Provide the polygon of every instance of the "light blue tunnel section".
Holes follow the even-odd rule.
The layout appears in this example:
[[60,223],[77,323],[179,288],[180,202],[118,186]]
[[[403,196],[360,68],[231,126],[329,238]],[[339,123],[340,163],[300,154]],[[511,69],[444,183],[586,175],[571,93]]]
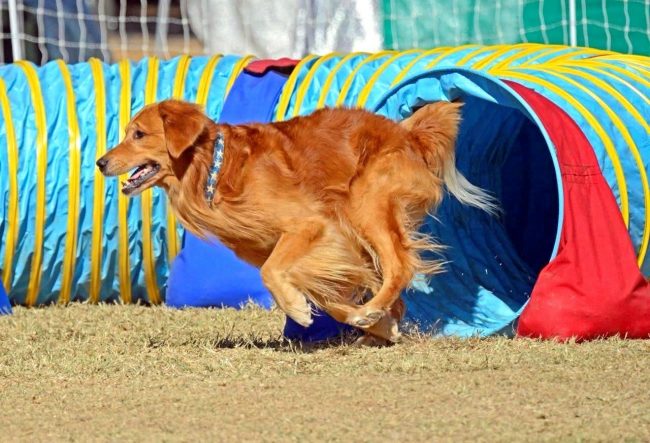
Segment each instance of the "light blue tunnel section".
[[[41,86],[47,126],[46,216],[43,249],[42,278],[36,304],[55,302],[61,289],[64,248],[67,231],[68,195],[70,154],[65,89],[60,69],[55,62],[36,69]],[[15,249],[14,268],[10,294],[14,303],[25,303],[33,255],[36,213],[36,129],[34,108],[27,79],[22,69],[15,65],[5,65],[0,68],[0,76],[6,82],[19,151],[18,181],[19,221],[18,242]],[[96,87],[88,62],[68,66],[72,79],[81,137],[81,157],[79,227],[72,292],[72,300],[85,300],[89,297],[91,238],[93,229],[93,210],[97,129],[96,114]],[[104,193],[103,241],[101,263],[101,301],[118,300],[120,295],[118,272],[118,179],[106,179]],[[157,282],[163,299],[169,267],[167,249],[167,229],[175,229],[182,235],[181,226],[167,227],[167,200],[161,189],[154,189],[152,196],[152,245]],[[129,248],[133,301],[147,301],[142,252],[142,219],[140,196],[129,200],[128,211]],[[120,93],[123,84],[118,65],[103,64],[106,102],[105,116],[108,148],[118,143]],[[206,110],[212,118],[217,119],[223,105],[227,83],[240,56],[225,56],[217,63],[210,85]],[[144,106],[144,92],[148,74],[148,59],[130,63],[131,116]],[[157,100],[171,98],[179,58],[159,63],[157,87]],[[193,57],[190,63],[183,91],[183,98],[192,101],[196,100],[198,85],[210,57]],[[7,216],[8,180],[0,178],[0,238],[4,239],[8,224]],[[0,122],[3,132],[0,165],[2,177],[7,177],[6,147],[6,126]],[[0,241],[0,257],[4,257],[6,244]]]

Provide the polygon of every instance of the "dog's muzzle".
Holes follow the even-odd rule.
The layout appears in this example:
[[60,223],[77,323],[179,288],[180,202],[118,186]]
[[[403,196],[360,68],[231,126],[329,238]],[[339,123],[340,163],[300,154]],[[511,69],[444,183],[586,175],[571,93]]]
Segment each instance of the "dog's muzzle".
[[107,160],[103,157],[98,160],[97,160],[96,164],[102,174],[104,174],[106,167],[108,164],[108,160]]

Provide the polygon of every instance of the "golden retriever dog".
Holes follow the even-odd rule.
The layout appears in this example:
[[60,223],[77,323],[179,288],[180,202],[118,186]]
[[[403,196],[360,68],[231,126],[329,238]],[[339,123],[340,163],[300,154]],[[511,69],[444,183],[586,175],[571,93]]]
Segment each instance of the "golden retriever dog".
[[398,324],[405,311],[400,295],[416,274],[430,275],[441,270],[440,261],[423,259],[423,251],[440,252],[440,246],[417,231],[427,213],[432,213],[443,198],[444,188],[465,204],[493,212],[496,206],[484,191],[468,182],[456,169],[454,151],[460,115],[458,104],[443,102],[426,105],[400,124],[362,109],[323,109],[306,116],[269,124],[230,125],[213,123],[198,106],[180,101],[168,100],[145,107],[128,125],[124,140],[96,162],[105,176],[116,176],[134,170],[122,187],[122,193],[133,196],[152,186],[163,187],[180,222],[197,236],[216,236],[242,259],[260,268],[263,281],[281,310],[304,327],[312,324],[312,306],[318,306],[337,320],[366,331],[360,342],[393,342],[399,339]]

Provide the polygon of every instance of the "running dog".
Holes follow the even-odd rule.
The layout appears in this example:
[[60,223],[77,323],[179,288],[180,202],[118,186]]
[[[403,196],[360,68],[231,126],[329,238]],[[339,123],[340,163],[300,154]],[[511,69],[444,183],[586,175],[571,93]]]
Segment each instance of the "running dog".
[[417,231],[425,216],[436,211],[446,189],[461,202],[493,213],[497,206],[488,194],[468,181],[455,168],[455,143],[460,117],[460,104],[441,102],[428,104],[400,123],[360,109],[335,108],[323,109],[304,117],[268,124],[228,125],[215,123],[195,105],[171,99],[145,107],[127,126],[124,140],[96,162],[105,176],[121,175],[133,171],[120,190],[131,197],[153,186],[163,187],[179,220],[190,231],[200,236],[216,236],[242,259],[260,268],[264,285],[270,290],[279,308],[304,327],[312,324],[312,306],[318,306],[337,320],[366,331],[361,342],[394,341],[399,339],[398,325],[405,311],[400,296],[416,273],[430,275],[441,271],[441,261],[423,258],[423,252],[440,253],[441,246]]

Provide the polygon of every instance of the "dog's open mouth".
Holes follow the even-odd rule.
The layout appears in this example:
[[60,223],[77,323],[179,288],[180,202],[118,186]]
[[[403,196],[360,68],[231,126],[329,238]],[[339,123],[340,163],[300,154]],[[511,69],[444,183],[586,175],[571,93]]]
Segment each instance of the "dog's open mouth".
[[134,192],[157,173],[160,169],[160,165],[156,163],[146,163],[137,167],[130,176],[127,181],[122,183],[122,194],[128,195]]

